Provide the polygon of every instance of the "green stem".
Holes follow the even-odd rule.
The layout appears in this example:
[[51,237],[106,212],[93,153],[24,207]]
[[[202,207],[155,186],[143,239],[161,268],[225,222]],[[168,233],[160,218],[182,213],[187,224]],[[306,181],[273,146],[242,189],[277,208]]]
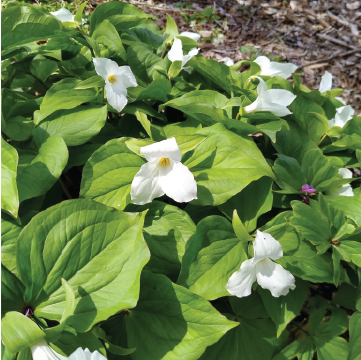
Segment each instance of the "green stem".
[[61,178],[59,178],[59,183],[60,183],[62,188],[64,192],[68,198],[69,199],[73,199],[73,197],[71,195],[69,191],[65,185]]
[[320,146],[320,145],[323,141],[327,135],[328,134],[324,134],[320,140],[317,145]]
[[238,120],[240,116],[240,112],[238,112],[238,113],[235,120]]
[[162,59],[165,55],[167,49],[169,45],[168,41],[165,46],[161,55],[161,57]]

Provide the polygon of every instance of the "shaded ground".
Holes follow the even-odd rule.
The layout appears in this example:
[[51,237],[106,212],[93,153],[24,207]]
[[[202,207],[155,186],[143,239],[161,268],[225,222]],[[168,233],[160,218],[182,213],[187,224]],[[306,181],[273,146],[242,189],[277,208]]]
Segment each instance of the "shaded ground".
[[[201,52],[204,56],[219,60],[227,55],[235,61],[257,57],[261,51],[271,58],[293,63],[303,68],[303,83],[311,89],[318,89],[321,75],[327,70],[334,75],[333,88],[344,88],[342,96],[346,102],[354,107],[357,115],[361,113],[361,31],[361,1],[341,0],[295,1],[263,0],[230,0],[160,1],[150,0],[144,1],[128,0],[128,2],[141,8],[145,12],[155,14],[159,19],[158,25],[165,27],[167,14],[171,15],[178,24],[180,31],[196,31],[202,35]],[[93,6],[105,1],[91,1]],[[214,7],[212,14],[204,9]]]

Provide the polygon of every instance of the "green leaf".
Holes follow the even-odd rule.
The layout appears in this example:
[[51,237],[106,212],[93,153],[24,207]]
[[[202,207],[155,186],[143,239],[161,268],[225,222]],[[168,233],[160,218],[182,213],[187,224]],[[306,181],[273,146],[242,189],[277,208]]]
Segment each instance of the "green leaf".
[[90,200],[80,199],[62,202],[42,212],[33,218],[21,233],[18,239],[16,252],[19,275],[26,287],[24,298],[29,303],[34,304],[35,316],[60,321],[64,312],[66,292],[61,285],[61,277],[66,279],[75,292],[76,306],[74,314],[67,320],[67,324],[71,325],[78,331],[85,332],[96,323],[105,319],[119,311],[135,306],[139,291],[139,279],[141,270],[149,259],[149,252],[142,236],[142,231],[145,214],[128,214],[105,206]]
[[329,222],[319,213],[313,208],[299,201],[292,201],[291,203],[293,210],[294,216],[292,217],[290,222],[303,237],[311,242],[312,244],[317,245],[325,244],[329,241],[332,240],[332,236]]
[[[141,279],[141,291],[139,301],[136,307],[128,312],[107,321],[103,327],[107,333],[111,332],[107,329],[112,329],[114,344],[121,345],[121,338],[126,338],[128,347],[135,347],[136,351],[132,355],[132,359],[136,360],[145,359],[153,360],[182,358],[186,360],[198,359],[208,346],[214,344],[229,330],[238,324],[228,320],[216,311],[209,302],[184,288],[173,283],[163,275],[155,275],[148,271],[143,271]],[[161,319],[163,326],[158,326]]]
[[14,217],[18,217],[19,199],[18,189],[16,181],[17,173],[18,155],[15,149],[2,138],[1,141],[1,202],[1,208],[11,213]]
[[[168,101],[167,100],[167,96],[171,91],[171,83],[169,80],[163,79],[154,79],[151,84],[144,89],[139,92],[136,97],[137,100],[158,100],[164,102]],[[136,89],[138,88],[129,88],[128,91],[128,96],[131,96],[131,92]]]
[[45,82],[49,76],[57,70],[58,70],[58,64],[56,61],[50,60],[45,57],[41,55],[36,55],[30,64],[30,71],[35,77],[43,82]]
[[354,118],[349,121],[347,121],[347,122],[343,128],[341,138],[333,143],[332,145],[336,147],[346,147],[351,148],[360,149],[361,141],[361,117],[352,117]]
[[253,241],[253,239],[249,234],[247,230],[240,219],[237,213],[237,212],[236,208],[233,213],[232,223],[233,229],[238,238],[239,239],[243,241]]
[[30,198],[36,197],[45,194],[55,183],[59,178],[68,161],[68,151],[64,140],[58,136],[51,136],[40,146],[38,154],[22,170],[18,175],[17,180],[20,202]]
[[8,312],[2,320],[1,323],[1,333],[2,341],[7,349],[10,353],[15,354],[29,346],[35,342],[41,340],[45,335],[43,331],[29,318],[22,314],[18,312]]
[[[235,134],[227,130],[221,123],[201,130],[197,134],[208,135],[207,139],[200,144],[195,150],[192,156],[184,163],[194,175],[197,182],[198,190],[198,199],[192,202],[197,205],[218,205],[223,203],[239,192],[251,182],[258,179],[263,176],[274,177],[273,173],[266,161],[252,139],[246,136],[242,137]],[[227,177],[227,183],[223,180]]]
[[79,83],[79,84],[74,87],[74,90],[82,89],[86,89],[96,87],[101,87],[105,86],[105,82],[103,78],[101,77],[102,76],[96,75],[92,77]]
[[47,92],[44,98],[39,110],[34,113],[34,123],[37,125],[44,119],[51,114],[58,110],[62,110],[75,108],[77,106],[95,99],[98,91],[94,88],[84,89],[80,89],[76,90],[73,88],[80,84],[79,80],[72,78],[66,78],[53,85]]
[[82,25],[82,18],[83,12],[85,8],[86,4],[87,6],[88,1],[86,1],[80,5],[77,10],[74,18],[74,22],[78,25]]
[[[154,201],[150,204],[139,206],[132,206],[137,212],[149,209],[145,217],[144,230],[144,237],[151,253],[151,258],[145,268],[146,269],[158,274],[164,274],[171,278],[176,280],[180,272],[182,260],[185,250],[186,244],[190,237],[195,233],[196,229],[195,225],[187,213],[174,206],[168,205],[162,202]],[[129,207],[126,210],[130,211]]]
[[7,50],[16,46],[29,43],[33,41],[41,40],[51,38],[56,32],[64,30],[64,28],[60,21],[46,11],[46,10],[39,6],[27,4],[17,4],[17,6],[8,7],[2,11],[2,34],[1,38],[2,48]]
[[117,31],[134,27],[142,23],[148,18],[154,16],[143,13],[140,9],[133,5],[124,2],[120,2],[112,1],[114,2],[104,3],[96,7],[96,8],[92,14],[90,21],[90,36],[94,32],[97,27],[105,20],[109,21],[113,24]]
[[182,61],[174,61],[169,68],[168,72],[168,76],[170,79],[175,77],[178,76],[178,75],[182,69]]
[[361,336],[361,312],[356,312],[351,316],[350,323],[350,330],[349,328],[350,334],[349,353],[347,359],[348,360],[360,360],[361,358],[361,344],[360,340]]
[[[163,44],[164,40],[162,36],[160,36],[154,32],[153,33],[154,29],[151,29],[143,27],[137,27],[130,30],[123,30],[121,35],[123,43],[127,44],[127,45],[135,41],[143,43],[150,45],[155,48],[159,47]],[[149,25],[149,21],[148,24],[146,25]]]
[[76,146],[85,144],[87,142],[100,132],[104,125],[107,119],[107,106],[91,105],[86,105],[84,106],[79,106],[73,109],[65,110],[60,110],[48,116],[45,121],[41,122],[39,126],[33,131],[34,140],[38,146],[47,140],[51,136],[61,136],[65,142],[67,146]]
[[174,20],[170,15],[166,14],[166,21],[167,19],[166,26],[164,32],[165,37],[168,41],[173,40],[173,38],[179,34],[176,22]]
[[226,111],[221,109],[228,101],[227,97],[218,92],[210,90],[195,90],[197,91],[192,91],[178,98],[169,101],[159,107],[160,110],[167,106],[177,109],[199,121],[207,126],[213,125],[217,122],[221,122],[229,119],[226,115]]
[[115,207],[117,209],[122,210],[130,201],[130,194],[131,184],[134,177],[141,167],[145,162],[142,158],[135,154],[126,146],[125,142],[129,138],[113,139],[94,152],[84,167],[80,192],[81,197],[93,199],[106,205]]
[[352,197],[348,197],[336,195],[333,196],[328,195],[324,196],[326,201],[336,208],[343,211],[346,217],[351,219],[359,226],[361,226],[361,203],[360,198],[357,198],[357,196]]
[[263,289],[259,287],[257,289],[261,296],[266,309],[268,314],[272,320],[275,324],[277,329],[277,338],[281,335],[288,323],[298,315],[307,296],[309,288],[309,283],[298,278],[296,278],[296,288],[292,290],[285,296],[280,297],[276,298],[271,295],[270,291]]
[[307,180],[303,172],[301,167],[296,159],[286,156],[282,154],[279,154],[277,159],[274,164],[273,169],[274,172],[277,177],[276,183],[280,186],[281,189],[286,190],[290,192],[297,193],[302,191],[302,185],[307,184]]
[[240,266],[247,258],[246,252],[247,242],[242,241],[237,238],[230,223],[225,218],[218,216],[210,216],[199,222],[196,232],[187,242],[181,270],[177,283],[186,287],[191,291],[199,295],[208,300],[212,300],[229,294],[225,287],[230,277],[235,271],[239,270]]
[[348,344],[346,340],[342,338],[338,337],[330,339],[325,339],[321,337],[315,337],[314,339],[317,349],[317,355],[319,360],[338,360],[347,358],[348,350]]
[[127,54],[125,50],[119,35],[113,24],[109,21],[105,19],[100,24],[95,30],[92,35],[93,39],[106,46],[113,52],[118,56],[120,56],[125,62],[127,59]]
[[296,356],[300,360],[312,360],[314,353],[316,349],[312,337],[307,337],[294,341],[286,347],[277,355],[272,360],[293,360]]
[[33,129],[34,129],[34,124],[32,120],[29,120],[21,116],[16,116],[11,118],[6,121],[6,128],[3,130],[6,135],[13,140],[18,141],[25,141],[31,138]]
[[248,185],[240,192],[219,206],[219,208],[230,220],[234,209],[236,209],[239,217],[249,233],[253,232],[257,226],[257,219],[263,214],[271,210],[273,198],[271,188],[274,180],[266,176],[261,178],[252,182]]

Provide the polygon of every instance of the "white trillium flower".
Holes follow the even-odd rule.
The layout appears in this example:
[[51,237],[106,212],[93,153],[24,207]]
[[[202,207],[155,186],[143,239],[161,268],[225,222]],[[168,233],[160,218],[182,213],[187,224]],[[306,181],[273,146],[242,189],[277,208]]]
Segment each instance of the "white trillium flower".
[[234,65],[234,61],[230,58],[229,57],[225,57],[218,61],[219,62],[223,62],[225,65],[230,66]]
[[174,38],[174,42],[169,52],[168,53],[168,57],[171,62],[178,61],[182,61],[182,68],[180,69],[186,69],[185,64],[193,57],[198,54],[199,48],[195,48],[191,49],[187,55],[183,55],[182,43],[180,39],[176,38]]
[[340,107],[336,109],[336,111],[335,118],[329,120],[330,127],[337,126],[343,128],[347,121],[351,120],[355,112],[355,110],[349,105],[345,105],[347,106]]
[[[332,89],[332,83],[333,75],[327,71],[326,70],[324,74],[321,78],[321,81],[319,87],[319,91],[322,93],[326,91],[328,91]],[[346,103],[343,98],[339,97],[335,97],[335,99],[336,99],[342,103],[344,105],[346,105]]]
[[179,34],[179,36],[182,36],[187,37],[193,39],[196,43],[200,39],[201,35],[197,33],[193,32],[186,31]]
[[105,86],[106,96],[108,101],[111,106],[119,112],[126,106],[128,100],[126,96],[128,87],[134,87],[138,86],[136,79],[131,70],[129,66],[120,66],[115,62],[109,59],[103,58],[93,58],[93,62],[95,67],[96,73],[102,77],[105,81]]
[[[333,195],[350,196],[354,196],[353,190],[351,185],[349,184],[345,184],[345,185],[335,188],[330,189],[326,191],[325,192],[326,195]],[[349,179],[353,178],[353,173],[349,170],[346,168],[340,168],[338,172],[344,179]]]
[[[62,8],[57,11],[53,12],[51,12],[49,13],[56,17],[59,21],[64,22],[74,22],[74,17],[76,16],[72,14],[69,10],[65,8]],[[85,21],[83,18],[82,21],[83,25],[85,22]]]
[[44,339],[43,339],[35,343],[30,346],[32,354],[33,360],[63,360],[67,359],[72,360],[106,360],[106,358],[97,351],[91,353],[87,348],[84,350],[81,348],[79,348],[68,357],[61,355],[53,350]]
[[131,185],[131,200],[133,204],[142,205],[151,202],[154,198],[159,197],[165,194],[177,202],[188,202],[197,198],[197,184],[193,175],[186,166],[181,163],[181,152],[174,137],[143,147],[140,148],[140,154],[145,156],[147,163],[143,165],[135,176]]
[[281,258],[283,255],[281,244],[268,233],[257,231],[257,235],[253,244],[254,252],[254,257],[243,262],[239,270],[232,274],[226,286],[227,291],[231,294],[241,298],[251,294],[252,285],[256,280],[263,289],[267,289],[271,291],[272,296],[277,297],[281,295],[287,295],[290,289],[295,289],[295,280],[294,276],[280,265],[271,261]]
[[258,96],[256,100],[251,104],[245,107],[244,109],[247,113],[251,113],[259,111],[269,111],[276,116],[282,117],[293,113],[286,107],[293,102],[296,97],[294,94],[289,91],[282,89],[268,89],[267,85],[261,77],[254,76],[260,80],[257,90]]
[[260,75],[269,76],[275,76],[277,75],[285,79],[289,78],[294,71],[298,68],[297,66],[291,63],[287,63],[271,62],[267,57],[263,56],[259,56],[253,61],[256,63],[261,67],[261,71]]

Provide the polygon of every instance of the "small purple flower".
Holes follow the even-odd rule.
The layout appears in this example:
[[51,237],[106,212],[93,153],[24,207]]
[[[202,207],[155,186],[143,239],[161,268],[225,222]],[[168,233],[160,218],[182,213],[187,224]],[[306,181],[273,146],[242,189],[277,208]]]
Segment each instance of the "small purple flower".
[[312,194],[316,192],[316,189],[315,189],[311,186],[307,184],[303,185],[302,186],[302,192],[306,192],[308,194]]
[[25,311],[25,316],[30,317],[31,318],[33,314],[33,312],[31,308],[27,308],[26,313]]

